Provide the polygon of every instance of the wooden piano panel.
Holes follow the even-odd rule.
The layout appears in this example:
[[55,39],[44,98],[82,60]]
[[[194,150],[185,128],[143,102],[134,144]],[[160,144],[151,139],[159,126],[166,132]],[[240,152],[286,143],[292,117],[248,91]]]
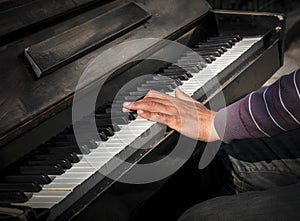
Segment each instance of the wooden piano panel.
[[[0,54],[1,68],[2,68],[0,85],[2,92],[0,95],[0,115],[3,120],[0,125],[0,145],[2,146],[11,140],[19,136],[67,107],[71,104],[73,92],[80,77],[84,69],[90,61],[103,51],[123,41],[128,40],[146,37],[175,39],[196,25],[200,18],[208,12],[209,7],[205,1],[190,0],[186,1],[171,0],[165,1],[153,1],[149,0],[143,1],[138,0],[133,1],[152,15],[151,19],[144,25],[122,36],[94,51],[52,73],[38,80],[34,80],[32,76],[34,74],[25,60],[22,54],[23,49],[31,45],[56,35],[120,5],[129,1],[117,0],[106,4],[101,7],[95,8],[42,30],[38,32],[20,39],[6,46],[1,47]],[[16,151],[23,142],[16,144],[11,143],[12,148],[8,148],[8,152],[18,154],[12,154],[12,158],[1,159],[3,166],[7,165],[6,161],[9,159],[14,160],[36,146],[37,144],[59,132],[62,128],[55,128],[52,126],[44,131],[39,129],[37,133],[41,133],[37,140],[30,138],[24,138],[27,144],[20,150]],[[0,148],[0,152],[7,153],[6,148]],[[70,123],[70,115],[69,117],[65,126]]]

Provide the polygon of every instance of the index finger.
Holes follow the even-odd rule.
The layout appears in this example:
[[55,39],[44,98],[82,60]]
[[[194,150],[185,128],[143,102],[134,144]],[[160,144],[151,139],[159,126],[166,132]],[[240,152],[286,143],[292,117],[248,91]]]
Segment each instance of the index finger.
[[150,97],[155,97],[163,99],[170,98],[170,96],[165,94],[158,91],[152,90],[150,90],[145,96],[145,98]]

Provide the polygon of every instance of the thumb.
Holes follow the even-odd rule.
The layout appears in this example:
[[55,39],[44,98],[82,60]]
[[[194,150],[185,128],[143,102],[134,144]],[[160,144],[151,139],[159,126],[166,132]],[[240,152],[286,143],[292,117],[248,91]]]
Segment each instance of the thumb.
[[191,102],[197,102],[197,101],[188,95],[184,93],[184,92],[179,89],[179,88],[178,86],[175,90],[175,97],[176,97],[183,100]]

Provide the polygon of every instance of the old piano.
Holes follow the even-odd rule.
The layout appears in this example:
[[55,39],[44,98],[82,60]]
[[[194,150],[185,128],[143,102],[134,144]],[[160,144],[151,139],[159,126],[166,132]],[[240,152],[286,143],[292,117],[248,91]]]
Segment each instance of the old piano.
[[[126,92],[119,102],[140,99],[150,88],[171,93],[177,85],[190,95],[206,103],[224,94],[227,105],[258,87],[283,64],[283,36],[285,25],[284,16],[267,13],[237,12],[221,10],[213,10],[207,2],[202,0],[164,0],[63,0],[5,0],[0,2],[0,66],[1,72],[0,91],[0,219],[39,220],[71,220],[83,211],[116,181],[102,176],[96,176],[97,170],[103,170],[113,164],[115,157],[122,157],[136,165],[142,159],[150,155],[157,145],[163,148],[171,148],[164,142],[175,134],[170,130],[144,143],[143,147],[128,151],[131,143],[116,142],[112,148],[110,154],[101,156],[101,145],[118,139],[116,135],[126,138],[128,129],[147,122],[131,114],[118,113],[111,119],[111,105],[117,90],[134,77],[145,75],[151,76],[136,83],[136,87]],[[203,57],[203,61],[199,63],[189,59],[189,53],[182,53],[174,64],[154,61],[124,62],[110,62],[115,65],[113,75],[105,83],[95,110],[92,114],[96,121],[98,137],[77,144],[72,126],[72,101],[77,83],[85,69],[93,59],[106,50],[123,42],[142,38],[155,38],[172,40],[188,46]],[[160,53],[157,44],[145,47],[143,51],[132,52],[132,57],[143,58],[154,53]],[[102,73],[98,78],[86,83],[83,89],[87,94],[96,89],[95,82],[101,82],[108,73]],[[103,160],[91,168],[82,160],[92,158],[94,154]],[[132,169],[120,164],[109,172],[121,175]],[[132,138],[132,142],[150,129],[146,126]],[[211,79],[219,79],[220,86],[213,85]],[[201,79],[202,84],[195,84],[197,79]],[[152,130],[158,124],[152,123]],[[206,85],[209,90],[201,89]],[[178,63],[186,68],[179,68]]]

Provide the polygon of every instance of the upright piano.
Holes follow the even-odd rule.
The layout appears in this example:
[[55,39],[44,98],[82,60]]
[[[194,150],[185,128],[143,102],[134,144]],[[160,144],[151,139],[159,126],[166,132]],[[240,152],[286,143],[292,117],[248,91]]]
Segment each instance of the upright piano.
[[[238,99],[261,86],[283,63],[283,57],[285,21],[283,15],[267,13],[215,10],[204,0],[150,0],[16,0],[0,1],[0,66],[1,70],[0,119],[0,219],[33,220],[71,220],[87,208],[89,204],[109,188],[115,180],[134,168],[145,156],[149,156],[158,145],[163,146],[166,139],[172,139],[175,132],[169,129],[165,130],[161,125],[141,119],[133,113],[122,113],[121,108],[122,101],[133,101],[142,98],[151,88],[170,94],[178,86],[187,93],[205,104],[224,97],[225,102],[213,108],[217,109]],[[90,114],[96,123],[97,137],[90,138],[86,117],[77,123],[86,130],[87,139],[77,142],[72,123],[72,107],[75,90],[83,73],[96,58],[117,45],[133,40],[150,38],[161,39],[144,46],[143,50],[132,51],[126,60],[116,51],[115,60],[109,60],[107,72],[100,71],[92,79],[88,79],[80,89],[82,99],[99,89],[99,84],[103,85],[94,108]],[[174,55],[174,63],[146,59],[154,54],[165,53],[161,50],[163,39],[180,43],[202,57],[201,61],[192,60],[191,52],[184,51],[180,54]],[[120,88],[133,79],[138,79],[126,90],[119,94],[115,107],[113,102]],[[137,142],[138,138],[146,135],[149,130],[153,136],[145,142]],[[121,159],[126,162],[131,162],[130,166],[124,165],[115,159]],[[86,163],[87,158],[94,161],[93,165]],[[111,173],[116,179],[109,179]],[[99,65],[106,66],[98,59]]]

